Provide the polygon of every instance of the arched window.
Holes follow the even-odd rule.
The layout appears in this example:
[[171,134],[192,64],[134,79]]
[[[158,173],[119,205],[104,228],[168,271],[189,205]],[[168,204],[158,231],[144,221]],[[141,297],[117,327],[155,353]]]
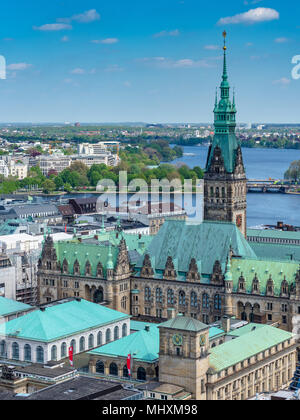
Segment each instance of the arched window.
[[118,368],[116,364],[115,363],[111,363],[109,367],[109,374],[114,376],[118,376]]
[[104,295],[103,290],[104,289],[100,288],[95,291],[93,299],[94,303],[102,303],[104,299]]
[[143,367],[139,367],[137,371],[137,379],[139,380],[146,381],[146,372],[144,368]]
[[64,341],[61,345],[61,358],[63,358],[67,356],[67,346],[65,342]]
[[285,278],[282,282],[281,287],[281,294],[283,295],[287,295],[288,293],[289,288],[288,283]]
[[66,259],[64,259],[63,264],[63,273],[68,273],[68,263]]
[[24,360],[27,361],[31,361],[31,346],[28,344],[27,343],[24,347]]
[[6,344],[6,343],[3,339],[0,343],[0,356],[5,358],[7,357]]
[[19,347],[18,343],[14,342],[12,345],[12,358],[16,360],[19,360]]
[[100,330],[97,335],[97,345],[100,346],[102,345],[102,333]]
[[103,267],[100,261],[97,266],[97,277],[103,277]]
[[119,338],[119,328],[117,325],[114,329],[114,340],[118,340]]
[[51,359],[52,361],[56,361],[57,359],[57,349],[56,345],[53,345],[51,349]]
[[106,343],[110,342],[111,340],[111,331],[112,330],[108,329],[106,331]]
[[214,297],[214,308],[217,310],[221,310],[221,296],[217,294]]
[[90,334],[88,340],[88,348],[90,349],[94,347],[94,335],[92,334]]
[[191,292],[191,306],[193,307],[197,307],[198,303],[197,294],[195,292]]
[[204,293],[202,296],[202,307],[205,309],[209,308],[209,297],[207,293]]
[[44,351],[42,347],[40,346],[39,345],[36,349],[36,359],[37,363],[44,363]]
[[148,302],[150,301],[151,297],[151,289],[149,287],[145,287],[145,301]]
[[179,305],[185,305],[186,301],[185,293],[184,291],[180,291],[179,294]]
[[104,363],[101,361],[97,361],[96,366],[96,373],[104,374],[105,370],[104,367]]
[[156,302],[158,303],[162,303],[162,289],[160,288],[156,288]]
[[73,270],[74,274],[80,274],[80,266],[78,261],[76,260],[74,263]]
[[129,374],[128,369],[126,365],[124,365],[123,370],[123,377],[128,378],[129,376]]
[[87,261],[85,267],[85,275],[90,276],[91,274],[91,265],[89,261]]
[[127,335],[127,324],[123,324],[122,329],[122,337],[128,336]]
[[174,291],[172,289],[168,289],[167,292],[167,303],[170,304],[174,304]]
[[76,343],[75,339],[73,339],[70,344],[70,347],[74,348],[73,349],[73,354],[75,354],[77,350],[76,347]]
[[85,350],[85,339],[83,336],[80,338],[79,347],[79,351],[81,352]]

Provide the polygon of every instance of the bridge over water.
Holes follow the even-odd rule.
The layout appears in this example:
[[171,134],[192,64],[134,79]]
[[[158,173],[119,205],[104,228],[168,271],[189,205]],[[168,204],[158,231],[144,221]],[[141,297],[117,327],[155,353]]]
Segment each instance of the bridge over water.
[[300,185],[297,186],[296,184],[292,182],[288,182],[285,180],[269,180],[253,179],[249,179],[247,182],[247,192],[252,193],[250,192],[272,193],[286,193],[294,191],[297,191],[297,189],[300,189]]

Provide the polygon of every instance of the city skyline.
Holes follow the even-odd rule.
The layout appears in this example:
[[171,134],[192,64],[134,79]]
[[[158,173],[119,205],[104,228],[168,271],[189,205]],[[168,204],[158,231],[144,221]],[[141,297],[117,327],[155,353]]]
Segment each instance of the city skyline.
[[299,27],[297,20],[296,6],[289,0],[284,5],[278,0],[269,1],[257,0],[248,1],[236,0],[228,4],[218,1],[203,8],[196,0],[172,0],[154,1],[149,5],[141,5],[135,0],[124,2],[117,0],[107,5],[94,1],[53,1],[49,6],[41,6],[37,0],[31,0],[24,4],[16,0],[3,6],[3,21],[0,38],[0,53],[5,57],[7,64],[7,80],[0,80],[0,92],[2,99],[0,122],[57,122],[74,121],[103,123],[108,122],[132,122],[136,121],[165,123],[188,122],[212,122],[215,89],[219,82],[219,71],[222,65],[222,31],[226,29],[228,36],[228,70],[230,79],[235,81],[236,98],[239,111],[237,119],[239,123],[249,122],[298,123],[297,92],[300,81],[292,79],[292,58],[299,54]]

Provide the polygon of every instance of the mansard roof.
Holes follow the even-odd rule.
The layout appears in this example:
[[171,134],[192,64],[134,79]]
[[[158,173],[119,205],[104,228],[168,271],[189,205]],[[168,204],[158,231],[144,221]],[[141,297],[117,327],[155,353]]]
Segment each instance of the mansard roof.
[[[225,271],[226,263],[231,244],[235,255],[243,257],[255,258],[256,256],[254,252],[237,227],[234,223],[206,221],[202,223],[191,222],[172,220],[165,222],[157,234],[153,239],[145,253],[149,254],[155,270],[164,270],[168,257],[172,257],[173,261],[176,261],[176,267],[177,272],[188,273],[191,260],[193,258],[197,261],[201,261],[201,272],[208,275],[212,273],[214,264],[216,260],[220,261],[223,272]],[[144,259],[143,255],[137,263],[136,268],[142,268]]]
[[232,258],[231,263],[231,271],[233,278],[233,290],[237,292],[240,275],[243,275],[245,282],[245,289],[247,293],[251,293],[253,280],[256,275],[260,285],[260,294],[265,296],[267,285],[267,283],[271,276],[274,286],[274,295],[280,296],[282,282],[283,282],[285,278],[289,285],[295,282],[295,278],[299,268],[299,262],[293,261],[286,261],[262,259],[242,258],[243,259]]

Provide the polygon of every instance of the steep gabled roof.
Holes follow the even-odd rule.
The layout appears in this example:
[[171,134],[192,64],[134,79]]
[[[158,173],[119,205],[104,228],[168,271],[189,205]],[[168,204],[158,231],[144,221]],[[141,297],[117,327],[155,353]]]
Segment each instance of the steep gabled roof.
[[[192,257],[197,261],[201,261],[201,268],[197,268],[204,274],[211,274],[216,260],[220,261],[223,271],[225,270],[226,262],[231,244],[235,255],[245,257],[255,258],[256,256],[254,252],[237,227],[234,223],[218,222],[212,222],[206,221],[202,223],[195,223],[183,221],[171,220],[165,222],[157,234],[153,239],[145,253],[150,255],[152,261],[155,261],[155,270],[164,270],[168,256],[172,257],[173,261],[177,260],[176,272],[188,272]],[[135,268],[142,268],[144,257],[141,257]]]

